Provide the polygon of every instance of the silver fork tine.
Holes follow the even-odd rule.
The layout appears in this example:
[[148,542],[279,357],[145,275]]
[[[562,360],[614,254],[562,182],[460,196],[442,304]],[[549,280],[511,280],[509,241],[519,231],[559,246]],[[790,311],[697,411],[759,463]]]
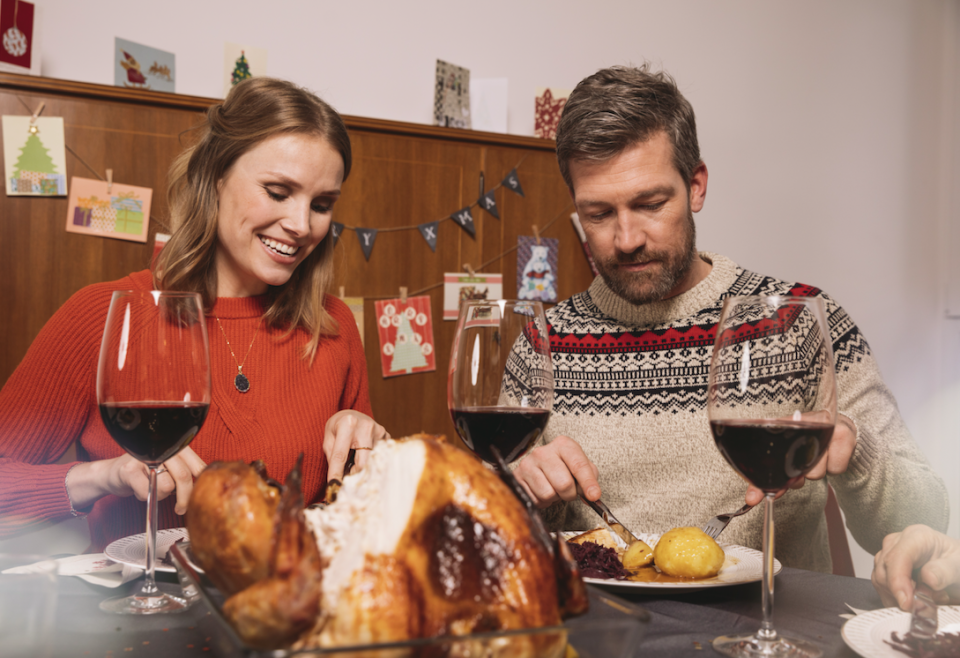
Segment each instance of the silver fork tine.
[[747,504],[737,511],[729,514],[721,514],[709,520],[702,528],[703,532],[715,540],[727,526],[732,519],[745,513],[751,510],[755,506]]

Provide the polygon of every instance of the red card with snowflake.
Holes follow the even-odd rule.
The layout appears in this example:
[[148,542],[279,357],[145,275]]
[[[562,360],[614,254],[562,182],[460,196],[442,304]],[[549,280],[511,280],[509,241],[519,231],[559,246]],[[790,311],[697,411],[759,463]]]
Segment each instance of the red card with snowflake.
[[377,317],[382,373],[384,378],[413,373],[436,371],[435,346],[432,327],[431,300],[429,296],[409,297],[404,303],[400,298],[375,302],[375,312]]
[[538,88],[535,100],[535,137],[546,139],[555,139],[556,129],[563,109],[571,90],[566,90],[554,88]]

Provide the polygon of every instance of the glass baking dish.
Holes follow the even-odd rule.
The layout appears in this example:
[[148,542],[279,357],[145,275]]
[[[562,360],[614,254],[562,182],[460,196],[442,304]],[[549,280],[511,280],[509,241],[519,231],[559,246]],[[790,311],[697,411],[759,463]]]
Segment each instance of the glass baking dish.
[[247,647],[221,613],[224,598],[198,566],[193,563],[188,541],[180,541],[170,547],[169,555],[176,567],[185,595],[203,600],[216,620],[216,627],[221,634],[217,643],[234,655],[250,658],[286,658],[296,656],[316,656],[352,658],[383,658],[430,657],[485,658],[496,655],[514,638],[566,638],[567,645],[565,658],[629,658],[639,654],[639,645],[649,622],[649,614],[646,610],[588,585],[590,608],[585,615],[567,620],[560,626],[413,640],[404,642],[319,649],[263,651]]

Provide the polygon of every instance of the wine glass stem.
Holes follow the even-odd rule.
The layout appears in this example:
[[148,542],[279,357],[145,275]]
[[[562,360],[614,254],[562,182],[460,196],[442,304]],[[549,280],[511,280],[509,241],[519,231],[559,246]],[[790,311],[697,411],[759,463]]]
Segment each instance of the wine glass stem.
[[775,544],[774,529],[774,518],[773,514],[775,494],[767,492],[764,499],[764,515],[762,548],[763,552],[762,597],[762,609],[763,619],[762,624],[757,634],[760,639],[774,642],[777,638],[777,633],[774,627],[773,621],[774,585],[774,548]]
[[145,581],[141,589],[141,595],[156,596],[159,592],[155,582],[155,566],[158,506],[157,499],[157,487],[158,467],[154,465],[149,465],[149,488],[147,501],[146,544],[146,572]]

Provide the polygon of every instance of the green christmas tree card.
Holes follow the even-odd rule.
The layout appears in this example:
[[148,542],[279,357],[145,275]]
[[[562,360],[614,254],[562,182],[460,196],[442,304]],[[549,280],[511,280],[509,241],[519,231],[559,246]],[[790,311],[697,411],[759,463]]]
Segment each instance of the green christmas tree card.
[[266,75],[267,51],[264,49],[227,42],[224,48],[224,98],[228,94],[231,88],[241,81],[248,78]]
[[67,195],[64,126],[62,117],[38,117],[31,124],[31,116],[2,116],[4,167],[7,195],[40,196],[63,196]]
[[152,195],[152,189],[75,177],[71,181],[66,228],[70,232],[101,236],[146,243],[147,239]]

